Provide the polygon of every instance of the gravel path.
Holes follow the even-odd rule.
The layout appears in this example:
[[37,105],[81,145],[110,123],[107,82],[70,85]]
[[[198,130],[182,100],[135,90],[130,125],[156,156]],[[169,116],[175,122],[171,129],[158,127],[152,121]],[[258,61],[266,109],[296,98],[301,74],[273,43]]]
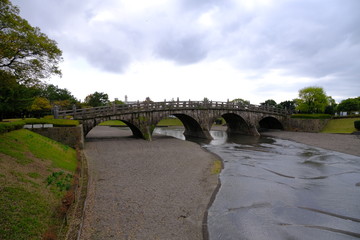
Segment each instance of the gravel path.
[[261,135],[265,136],[269,136],[283,139],[290,140],[301,143],[326,149],[358,156],[360,156],[360,135],[342,134],[315,133],[301,132],[274,131],[269,131],[267,132],[262,132]]
[[114,128],[97,126],[88,136],[84,151],[88,160],[89,170],[89,187],[82,230],[80,239],[148,239],[173,239],[190,240],[203,239],[203,225],[204,215],[218,182],[218,175],[210,175],[210,169],[216,157],[204,150],[197,144],[168,137],[158,136],[152,142],[123,136],[130,135],[129,131]]

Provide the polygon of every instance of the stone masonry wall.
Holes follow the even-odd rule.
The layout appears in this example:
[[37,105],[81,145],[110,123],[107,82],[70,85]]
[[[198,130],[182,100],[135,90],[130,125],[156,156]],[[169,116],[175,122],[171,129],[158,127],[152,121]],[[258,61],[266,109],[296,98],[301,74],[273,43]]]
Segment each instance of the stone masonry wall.
[[312,132],[320,132],[325,126],[328,123],[329,119],[298,119],[293,118],[289,119],[289,129],[285,129],[288,130],[293,131]]
[[84,139],[82,125],[78,125],[80,126],[72,127],[64,127],[42,128],[38,128],[28,129],[30,130],[37,133],[41,135],[52,139],[56,141],[64,144],[69,146],[73,148],[77,148],[83,149],[84,145]]

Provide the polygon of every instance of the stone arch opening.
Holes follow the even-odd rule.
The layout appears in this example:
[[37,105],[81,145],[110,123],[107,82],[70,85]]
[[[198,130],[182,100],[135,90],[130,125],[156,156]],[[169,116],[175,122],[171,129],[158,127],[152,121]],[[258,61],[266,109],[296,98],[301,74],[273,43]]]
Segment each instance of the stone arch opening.
[[184,126],[185,130],[184,133],[185,137],[189,138],[190,137],[201,138],[205,138],[207,139],[212,137],[210,135],[207,131],[207,133],[202,129],[200,125],[195,119],[188,115],[184,114],[172,114],[180,120]]
[[133,124],[128,121],[120,119],[107,119],[101,118],[103,119],[94,119],[88,120],[85,122],[83,122],[84,136],[85,137],[89,134],[92,129],[100,124],[100,123],[111,120],[114,120],[123,122],[131,131],[133,136],[137,138],[144,138],[144,136],[140,129]]
[[279,120],[274,117],[268,116],[269,117],[262,118],[259,123],[259,131],[266,131],[268,129],[277,129],[282,130],[284,129],[282,124]]
[[144,140],[144,136],[143,134],[138,127],[137,127],[133,124],[129,122],[124,120],[119,120],[125,123],[130,129],[131,130],[134,137],[139,138],[143,138]]
[[247,122],[239,115],[232,113],[227,113],[222,115],[222,117],[225,119],[227,127],[227,132],[230,133],[239,133],[243,134],[250,135],[252,134],[251,129]]

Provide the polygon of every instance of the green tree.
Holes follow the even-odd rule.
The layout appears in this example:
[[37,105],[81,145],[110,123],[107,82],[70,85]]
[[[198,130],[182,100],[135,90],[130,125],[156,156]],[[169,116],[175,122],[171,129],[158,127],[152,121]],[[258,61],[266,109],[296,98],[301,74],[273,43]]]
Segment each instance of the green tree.
[[234,99],[230,102],[233,102],[237,104],[248,105],[250,104],[250,101],[242,99],[243,98],[236,98],[238,99]]
[[55,41],[50,39],[36,27],[32,27],[27,21],[19,16],[19,8],[15,6],[8,0],[0,0],[0,70],[4,71],[16,77],[16,80],[21,83],[29,84],[33,84],[40,80],[48,77],[52,75],[61,75],[61,72],[58,67],[59,62],[62,61],[62,53]]
[[287,100],[288,101],[284,101],[278,104],[279,108],[288,110],[289,111],[293,112],[295,109],[295,101],[291,101]]
[[304,113],[324,113],[326,106],[330,105],[329,104],[328,100],[329,101],[328,97],[322,87],[307,87],[306,88],[300,89],[299,92],[299,98],[295,100],[296,102],[296,110],[297,110]]
[[330,96],[326,97],[328,98],[328,105],[326,107],[324,112],[327,114],[331,114],[331,115],[335,114],[337,106],[336,101]]
[[28,113],[28,111],[35,97],[39,95],[40,91],[39,87],[33,86],[29,87],[18,83],[16,77],[4,71],[0,71],[0,120],[4,118],[21,117]]
[[276,107],[277,105],[276,101],[272,100],[274,99],[268,99],[270,100],[266,100],[265,102],[259,104],[262,106],[269,106]]
[[360,97],[356,98],[349,98],[342,101],[341,101],[337,107],[337,111],[340,112],[345,112],[360,111]]
[[102,92],[95,92],[92,94],[88,95],[85,99],[85,103],[88,105],[93,107],[104,106],[109,103],[108,94],[106,94]]
[[49,100],[45,98],[41,97],[35,97],[35,98],[29,110],[38,117],[45,114],[45,113],[49,113],[51,109],[51,105]]
[[72,95],[70,91],[66,89],[62,89],[57,86],[50,84],[49,85],[45,84],[42,88],[41,97],[43,97],[49,100],[51,104],[52,105],[56,105],[60,107],[62,109],[68,109],[72,108],[73,104],[79,103],[78,102],[78,100]]

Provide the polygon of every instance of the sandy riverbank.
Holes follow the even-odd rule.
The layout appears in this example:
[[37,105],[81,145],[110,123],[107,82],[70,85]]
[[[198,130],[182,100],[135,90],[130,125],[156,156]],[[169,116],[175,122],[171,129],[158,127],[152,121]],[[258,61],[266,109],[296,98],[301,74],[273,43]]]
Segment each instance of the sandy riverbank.
[[204,215],[214,191],[218,183],[218,176],[210,174],[210,169],[216,157],[204,150],[197,144],[168,137],[156,136],[153,142],[127,137],[129,131],[106,127],[96,127],[89,135],[84,150],[88,160],[89,170],[89,188],[81,239],[189,239],[203,239],[203,231]]
[[360,135],[342,134],[315,133],[300,132],[276,131],[261,132],[261,136],[268,136],[283,139],[290,140],[301,143],[313,146],[335,151],[353,155],[360,156]]

